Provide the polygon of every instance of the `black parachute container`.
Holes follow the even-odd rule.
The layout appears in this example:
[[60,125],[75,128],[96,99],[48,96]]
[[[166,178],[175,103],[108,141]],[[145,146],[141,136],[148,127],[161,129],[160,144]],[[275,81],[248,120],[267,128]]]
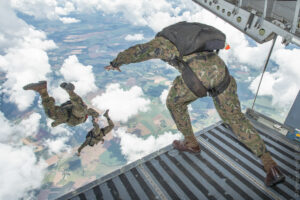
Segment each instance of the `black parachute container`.
[[169,26],[163,29],[161,32],[157,33],[156,37],[160,36],[165,38],[171,41],[177,48],[181,56],[189,55],[195,52],[207,51],[211,51],[225,48],[225,43],[226,37],[224,33],[217,29],[211,26],[205,24],[197,23],[191,23],[183,21]]

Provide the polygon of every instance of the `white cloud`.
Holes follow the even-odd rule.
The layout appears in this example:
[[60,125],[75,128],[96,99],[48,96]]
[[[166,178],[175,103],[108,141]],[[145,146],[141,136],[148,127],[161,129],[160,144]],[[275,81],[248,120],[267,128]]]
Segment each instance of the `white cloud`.
[[153,17],[152,14],[161,11],[172,9],[171,4],[163,0],[154,0],[150,1],[142,0],[144,1],[138,0],[127,1],[121,0],[110,1],[104,0],[85,1],[81,0],[73,0],[74,4],[77,8],[79,10],[83,11],[98,10],[102,11],[107,14],[122,13],[125,18],[129,21],[135,25],[147,25],[149,18]]
[[64,1],[65,5],[64,3],[64,7],[55,7],[55,13],[59,14],[57,15],[63,15],[61,16],[67,15],[76,10],[75,9],[75,8],[73,3],[69,1]]
[[[22,35],[25,31],[26,33],[26,28],[23,28],[27,26],[25,22],[17,17],[12,9],[10,8],[9,1],[1,1],[0,4],[0,52],[3,52],[8,48],[15,45],[21,40],[20,35]],[[9,20],[6,19],[10,18],[9,19]]]
[[6,144],[0,143],[0,178],[1,176],[0,185],[0,199],[5,199],[9,200],[22,198],[22,197],[26,196],[26,193],[33,189],[38,188],[41,184],[44,176],[44,172],[46,165],[43,160],[38,161],[32,149],[28,147],[13,147]]
[[60,71],[67,83],[68,82],[72,82],[75,86],[75,91],[81,96],[93,91],[97,89],[96,85],[95,84],[95,78],[92,69],[93,68],[91,65],[85,66],[79,62],[78,58],[74,55],[73,55],[71,56],[70,56],[66,59],[65,60],[62,67],[61,67]]
[[40,114],[36,113],[31,114],[28,118],[24,119],[18,124],[11,123],[9,120],[7,120],[2,112],[0,112],[0,128],[1,126],[0,133],[0,142],[7,143],[11,143],[11,142],[15,144],[20,142],[21,139],[29,136],[33,136],[37,134],[40,123],[41,118]]
[[86,3],[86,1],[78,0],[74,0],[73,3],[78,10],[99,10],[107,14],[122,13],[125,18],[134,25],[147,26],[157,32],[167,26],[180,21],[188,21],[205,23],[217,27],[227,35],[227,41],[232,48],[228,51],[224,51],[220,53],[222,57],[228,64],[239,63],[250,67],[259,68],[263,65],[266,56],[271,42],[264,44],[257,44],[257,46],[250,46],[250,45],[244,34],[213,14],[192,2],[185,0],[170,1],[162,0],[139,0],[127,1],[117,0],[113,1],[97,0]]
[[166,104],[167,97],[169,92],[169,89],[164,89],[160,96],[160,101],[161,99],[162,104]]
[[71,149],[70,145],[68,145],[65,143],[69,141],[69,138],[67,137],[58,137],[60,138],[52,139],[47,139],[45,142],[46,146],[47,146],[50,153],[51,154],[56,154],[67,151],[69,152]]
[[12,7],[20,11],[29,15],[35,16],[37,18],[44,18],[46,17],[50,19],[54,19],[58,17],[57,16],[55,12],[55,8],[57,5],[57,4],[56,0],[45,0],[47,1],[41,0],[11,0],[11,3]]
[[0,61],[0,67],[5,71],[7,80],[4,82],[3,87],[1,92],[5,94],[5,100],[15,103],[18,107],[22,111],[30,106],[34,99],[34,93],[31,91],[24,91],[23,86],[31,82],[35,82],[46,79],[46,74],[50,72],[50,66],[48,63],[48,58],[47,54],[42,50],[37,48],[31,47],[26,48],[19,47],[21,48],[15,47],[17,48],[10,48],[7,54],[3,56],[0,55],[0,59],[3,59],[4,63]]
[[27,146],[22,146],[21,139],[27,136],[36,134],[38,129],[41,116],[36,113],[31,114],[27,119],[22,120],[19,124],[15,124],[6,119],[2,112],[0,112],[0,178],[1,176],[0,185],[0,199],[18,199],[25,196],[30,190],[35,189],[41,186],[44,175],[44,172],[46,165],[43,159],[37,160],[32,148]]
[[0,142],[3,142],[8,141],[8,137],[15,131],[13,126],[10,123],[5,117],[3,113],[1,111],[0,113],[0,127],[1,125],[0,134]]
[[[167,26],[180,21],[189,21],[205,23],[217,27],[227,35],[227,40],[232,48],[228,51],[224,51],[220,54],[228,64],[237,62],[252,67],[258,68],[262,66],[268,51],[270,43],[254,46],[251,47],[244,34],[239,31],[213,14],[192,2],[185,0],[170,1],[162,0],[137,0],[129,1],[117,0],[113,1],[101,0],[86,1],[80,0],[72,0],[69,6],[64,7],[70,7],[70,12],[75,10],[78,12],[95,10],[93,11],[101,11],[108,14],[122,13],[125,18],[134,25],[144,26],[148,26],[156,32]],[[52,4],[57,6],[58,3],[54,3],[51,1],[43,4],[48,4],[50,8]],[[27,2],[24,0],[17,0],[23,2]],[[56,6],[52,6],[53,9]]]
[[[272,103],[279,106],[283,108],[288,108],[294,100],[297,95],[300,88],[300,72],[298,68],[298,62],[300,53],[300,49],[295,49],[291,50],[287,49],[279,49],[274,52],[272,59],[279,65],[279,69],[275,73],[266,72],[265,74],[260,88],[259,95],[272,95]],[[260,75],[254,79],[249,88],[254,93],[256,93],[260,78]]]
[[[0,51],[6,52],[5,54],[0,56],[0,71],[5,72],[6,81],[2,84],[1,93],[5,93],[5,100],[16,104],[20,110],[24,110],[30,106],[34,98],[34,92],[23,91],[22,87],[28,83],[46,79],[46,75],[50,72],[50,66],[48,62],[48,57],[46,51],[55,48],[56,46],[53,41],[47,40],[44,32],[36,30],[17,17],[9,5],[1,1],[0,4],[0,14],[2,11],[7,15],[0,22],[0,28],[4,30],[4,39],[12,39],[12,45],[6,45],[6,43],[2,43]],[[8,24],[5,19],[10,19]],[[17,24],[16,26],[9,24]]]
[[114,133],[115,137],[119,138],[120,140],[121,151],[129,163],[141,158],[168,145],[172,143],[174,139],[181,139],[182,135],[179,133],[173,134],[170,132],[166,132],[162,135],[159,135],[157,138],[152,135],[144,139],[130,133],[126,132],[126,128],[122,127],[121,128],[120,128]]
[[48,130],[52,136],[49,138],[45,140],[44,139],[43,145],[48,148],[48,151],[50,155],[65,152],[71,153],[71,146],[67,144],[70,140],[70,139],[75,133],[72,128],[65,124],[62,124],[58,126],[54,127],[51,126],[51,124],[53,121],[53,120],[48,118],[47,121]]
[[69,100],[70,100],[68,93],[63,89],[62,88],[58,86],[59,87],[53,88],[51,88],[51,90],[49,92],[52,97],[53,95],[53,99],[54,98],[56,103],[59,104],[61,104]]
[[143,92],[141,88],[137,86],[135,86],[126,91],[126,90],[121,89],[119,84],[111,84],[106,87],[106,91],[100,96],[95,97],[92,101],[93,105],[102,110],[110,109],[110,116],[113,120],[118,121],[126,122],[130,117],[132,117],[140,112],[146,112],[149,108],[150,100],[143,98]]
[[75,10],[75,8],[72,2],[68,1],[47,0],[11,0],[11,4],[13,8],[28,15],[34,16],[35,18],[40,19],[44,19],[46,18],[52,20],[58,19],[60,15],[61,16],[67,15],[69,14]]
[[34,113],[30,115],[29,118],[25,119],[20,122],[19,127],[20,131],[25,132],[25,135],[23,137],[31,136],[35,135],[38,131],[40,124],[41,115],[37,113]]
[[144,38],[143,34],[134,34],[132,35],[130,34],[126,36],[125,39],[125,40],[130,41],[139,41],[144,39]]
[[60,17],[59,20],[63,22],[65,24],[77,23],[81,21],[75,18],[65,17]]
[[53,121],[53,120],[48,118],[47,121],[47,125],[49,128],[50,133],[54,136],[61,136],[65,137],[66,136],[70,136],[74,134],[72,131],[71,127],[67,126],[69,125],[64,124],[58,125],[60,126],[52,127],[51,124]]

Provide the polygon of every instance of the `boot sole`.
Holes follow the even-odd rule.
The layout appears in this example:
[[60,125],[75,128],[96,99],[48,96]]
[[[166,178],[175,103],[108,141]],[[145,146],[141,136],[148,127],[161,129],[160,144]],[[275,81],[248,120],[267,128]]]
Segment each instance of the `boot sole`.
[[75,87],[72,83],[68,83],[64,84],[64,83],[60,85],[60,87],[68,91],[74,91]]
[[189,152],[195,154],[197,154],[201,152],[201,149],[198,150],[200,151],[195,151],[189,148],[181,148],[176,145],[175,146],[173,142],[172,146],[173,144],[173,148],[179,151],[184,151]]
[[[46,81],[41,81],[37,83],[32,83],[27,85],[22,88],[25,90],[36,90],[44,88],[46,88],[42,86],[45,85],[46,85]],[[35,88],[33,87],[36,86]]]
[[285,176],[284,176],[280,177],[280,178],[275,180],[272,182],[270,182],[272,183],[266,186],[270,187],[280,183],[285,181]]

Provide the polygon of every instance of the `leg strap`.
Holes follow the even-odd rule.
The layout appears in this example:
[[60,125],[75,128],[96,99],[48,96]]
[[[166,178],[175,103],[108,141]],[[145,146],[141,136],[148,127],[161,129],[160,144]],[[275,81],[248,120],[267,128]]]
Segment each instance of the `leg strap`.
[[182,68],[182,77],[184,81],[184,82],[187,86],[194,94],[200,98],[202,97],[209,96],[215,97],[222,93],[229,85],[230,81],[230,77],[229,72],[227,67],[225,67],[225,76],[222,82],[217,86],[213,88],[209,89],[205,88],[205,87],[200,79],[199,81],[199,79],[186,62],[179,58],[175,58],[178,65]]

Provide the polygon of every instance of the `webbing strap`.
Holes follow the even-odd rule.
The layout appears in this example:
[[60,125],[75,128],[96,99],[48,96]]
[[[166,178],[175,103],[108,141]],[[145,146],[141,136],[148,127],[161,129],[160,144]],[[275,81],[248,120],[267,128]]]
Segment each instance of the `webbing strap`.
[[229,86],[230,82],[230,77],[229,72],[227,67],[225,67],[225,76],[222,82],[217,86],[213,88],[209,89],[205,88],[201,80],[199,80],[195,73],[192,70],[186,62],[181,59],[177,58],[176,60],[178,64],[182,69],[182,77],[184,81],[187,86],[196,96],[201,97],[210,96],[215,97],[222,93]]
[[222,93],[224,91],[225,91],[228,86],[229,86],[230,82],[230,77],[229,72],[227,67],[225,67],[225,76],[222,82],[217,86],[213,88],[208,90],[208,91],[210,95],[210,96],[215,97]]
[[179,60],[178,64],[183,66],[181,66],[183,70],[182,71],[182,77],[184,81],[187,86],[195,95],[199,97],[203,97],[207,96],[207,90],[204,86],[202,82],[203,81],[200,81],[196,75],[192,70],[187,63],[182,60]]

